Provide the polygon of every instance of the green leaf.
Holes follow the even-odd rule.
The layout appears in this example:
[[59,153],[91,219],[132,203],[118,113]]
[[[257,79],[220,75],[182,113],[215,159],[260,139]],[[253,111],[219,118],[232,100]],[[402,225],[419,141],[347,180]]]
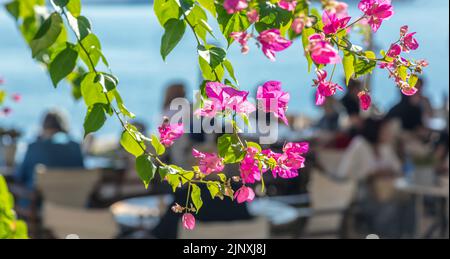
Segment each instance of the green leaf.
[[157,168],[153,163],[150,157],[146,155],[142,155],[136,158],[136,170],[138,175],[143,182],[145,186],[146,190],[147,189],[149,184],[154,177]]
[[217,175],[223,184],[224,183],[227,181],[227,178],[225,174],[221,173],[217,174]]
[[182,38],[184,34],[186,26],[184,21],[175,19],[170,19],[164,24],[165,31],[161,41],[161,45],[160,52],[162,57],[164,61],[170,52],[172,51]]
[[207,187],[209,191],[212,198],[219,197],[221,200],[224,197],[221,190],[221,184],[218,182],[208,182],[207,185]]
[[226,52],[224,49],[217,47],[213,46],[213,47],[206,48],[203,46],[198,46],[198,52],[199,56],[205,60],[210,66],[213,71],[218,66],[224,61],[226,56]]
[[41,26],[31,42],[30,41],[30,46],[32,50],[32,57],[34,58],[42,51],[47,49],[53,45],[56,41],[62,30],[63,26],[63,21],[61,17],[58,13],[54,12],[47,18]]
[[117,88],[118,82],[118,78],[113,75],[106,73],[100,73],[100,78],[99,82],[103,87],[104,92],[108,92],[112,91]]
[[417,75],[413,74],[409,77],[408,82],[409,86],[411,87],[415,87],[417,83],[419,78],[418,77]]
[[216,5],[216,9],[218,14],[217,22],[218,21],[220,29],[227,40],[228,46],[235,40],[229,35],[233,32],[239,32],[247,30],[251,25],[246,15],[239,13],[235,13],[231,15],[227,13],[225,9],[220,5]]
[[194,0],[176,0],[177,3],[181,9],[185,13],[183,14],[188,15],[195,6],[195,4]]
[[203,78],[208,81],[216,81],[216,77],[213,70],[212,70],[210,65],[209,64],[204,58],[199,55],[198,59],[199,65]]
[[405,66],[400,66],[397,70],[399,77],[404,81],[406,81],[408,75],[407,71],[407,67]]
[[192,188],[191,195],[191,199],[196,209],[197,214],[198,212],[203,205],[203,202],[201,196],[201,191],[200,187],[199,187],[195,184],[191,184],[191,190]]
[[307,60],[308,64],[308,72],[311,72],[313,61],[311,57],[309,51],[308,53],[307,49],[309,45],[309,37],[315,33],[315,32],[313,28],[305,28],[302,33],[302,45],[303,43],[304,54]]
[[346,81],[346,85],[348,85],[349,81],[355,72],[354,65],[354,59],[355,59],[353,54],[347,51],[344,51],[343,65],[345,76]]
[[158,168],[158,172],[160,176],[161,181],[163,181],[170,172],[170,168],[167,166],[161,166],[159,167]]
[[66,6],[69,2],[69,0],[52,0],[53,3],[58,6],[62,8]]
[[137,157],[143,154],[144,154],[143,146],[144,148],[146,144],[142,141],[137,141],[136,138],[135,134],[129,132],[125,130],[124,130],[121,137],[120,138],[120,143],[125,150],[129,153]]
[[218,149],[219,155],[223,158],[225,163],[235,163],[239,162],[244,158],[245,154],[244,150],[243,150],[242,146],[236,136],[231,134],[225,134],[218,138]]
[[69,12],[68,14],[67,12],[67,19],[70,26],[76,35],[78,39],[82,40],[91,33],[91,24],[88,18],[81,16],[76,17],[74,16]]
[[69,2],[66,6],[66,7],[69,11],[74,17],[78,17],[81,13],[81,0],[69,0]]
[[0,89],[0,105],[3,103],[6,97],[6,91]]
[[78,58],[78,53],[75,49],[73,45],[67,43],[66,48],[57,55],[49,65],[49,71],[54,87],[56,87],[59,82],[70,74],[74,69],[76,65],[76,62]]
[[236,78],[235,74],[234,69],[231,62],[229,60],[225,59],[223,62],[223,64],[225,68],[230,76],[234,81],[238,86],[239,84],[239,83],[237,79]]
[[90,107],[89,107],[84,123],[84,132],[85,130],[84,136],[88,135],[90,133],[95,132],[101,128],[106,120],[106,116],[105,112],[103,108],[103,104],[102,104],[97,103]]
[[247,146],[249,147],[253,147],[256,148],[260,153],[262,150],[261,146],[257,143],[253,142],[247,142]]
[[216,17],[217,11],[216,13],[215,1],[207,0],[197,0],[198,3],[203,7],[210,12],[213,17]]
[[359,77],[366,74],[372,73],[373,71],[376,67],[376,61],[370,60],[368,59],[374,59],[376,58],[376,54],[374,52],[370,51],[366,51],[365,53],[365,57],[358,57],[355,61],[354,63],[355,77]]
[[116,89],[114,92],[115,99],[116,97],[116,102],[120,112],[124,115],[130,118],[135,118],[135,114],[134,114],[128,110],[124,104],[123,100],[118,91]]
[[212,34],[212,30],[210,27],[207,23],[207,16],[205,12],[202,8],[197,5],[195,5],[190,11],[188,15],[187,14],[187,19],[189,22],[194,28],[195,34],[206,43],[206,35],[209,29],[210,34],[211,32]]
[[17,1],[13,1],[6,4],[5,5],[6,10],[14,17],[16,21],[18,20],[20,13],[20,2]]
[[[105,95],[105,93],[103,87],[100,83],[96,73],[92,72],[88,73],[87,73],[81,83],[81,93],[85,102],[86,106],[91,106],[95,104],[95,103],[99,103],[108,104],[108,101]],[[114,94],[108,92],[108,96],[110,96],[110,102]]]
[[141,140],[139,138],[136,134],[137,130],[134,126],[130,125],[128,125],[128,130],[123,131],[120,142],[122,146],[128,153],[132,154],[137,157],[142,155],[143,154],[144,154],[145,147],[145,143]]
[[315,25],[315,27],[319,29],[319,30],[323,30],[324,25],[322,17],[320,13],[317,9],[313,8],[311,10],[311,15],[317,18],[316,22],[317,21]]
[[171,19],[179,19],[181,15],[180,9],[176,1],[174,0],[154,0],[154,12],[161,26],[164,26],[167,21]]
[[176,174],[167,174],[166,177],[167,182],[170,184],[174,193],[178,187],[179,187],[181,182],[180,177]]
[[212,68],[214,69],[224,61],[226,56],[226,51],[222,48],[217,47],[213,47],[209,49],[210,55],[210,61],[209,63],[211,67]]
[[165,153],[165,149],[164,145],[161,144],[160,140],[156,136],[152,134],[151,139],[151,143],[156,152],[159,156],[164,154]]
[[[99,39],[94,35],[96,34],[89,34],[82,40],[81,41],[81,45],[77,45],[79,46],[79,50],[80,56],[84,63],[88,66],[89,70],[89,71],[93,72],[100,59],[101,55],[101,45]],[[87,52],[88,54],[85,53]]]

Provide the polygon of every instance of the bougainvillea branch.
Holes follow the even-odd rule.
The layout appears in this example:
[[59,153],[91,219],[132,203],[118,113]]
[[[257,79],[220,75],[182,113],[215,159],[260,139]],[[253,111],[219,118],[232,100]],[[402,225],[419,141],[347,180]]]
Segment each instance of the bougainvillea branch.
[[[361,0],[358,6],[362,13],[360,17],[355,19],[348,15],[347,4],[332,0],[322,0],[323,13],[311,7],[308,0],[155,0],[153,5],[155,14],[164,31],[161,41],[160,53],[163,60],[169,63],[168,57],[182,39],[187,27],[193,33],[197,46],[198,65],[204,80],[200,85],[200,108],[193,113],[202,117],[226,119],[232,124],[232,133],[222,135],[217,142],[217,152],[208,153],[193,149],[192,154],[199,164],[188,170],[164,163],[160,158],[184,133],[183,122],[172,123],[166,117],[158,129],[159,135],[146,136],[127,121],[135,116],[127,109],[118,91],[119,80],[112,73],[108,62],[101,49],[100,41],[92,31],[89,19],[81,15],[81,0],[51,0],[55,12],[43,12],[24,4],[24,0],[14,0],[5,6],[15,19],[36,60],[47,67],[52,83],[56,87],[64,78],[71,84],[75,98],[84,100],[87,110],[84,125],[85,135],[98,131],[109,116],[117,119],[123,129],[120,142],[125,150],[136,157],[137,173],[147,188],[157,173],[172,186],[174,192],[183,186],[187,188],[187,195],[184,207],[176,203],[171,209],[176,213],[182,213],[183,226],[187,229],[195,228],[195,216],[203,205],[200,184],[205,185],[213,198],[231,198],[240,203],[252,201],[256,195],[251,185],[261,183],[264,192],[264,174],[272,171],[272,176],[286,179],[296,177],[305,164],[304,154],[309,150],[308,142],[285,143],[280,154],[269,149],[263,150],[259,144],[241,139],[236,119],[241,116],[247,124],[249,115],[259,109],[274,116],[287,125],[286,115],[290,94],[282,90],[282,82],[268,81],[258,88],[257,94],[258,106],[248,100],[249,92],[240,90],[232,63],[227,58],[227,49],[209,43],[209,38],[220,41],[207,21],[210,16],[217,22],[228,49],[236,40],[243,54],[250,52],[249,41],[255,41],[257,46],[268,59],[275,62],[277,53],[292,47],[292,42],[301,40],[309,71],[315,66],[317,77],[313,82],[316,88],[316,105],[322,105],[327,98],[345,89],[332,81],[338,64],[343,64],[346,81],[370,74],[378,66],[387,71],[403,94],[414,94],[417,77],[428,64],[425,60],[407,60],[400,55],[415,50],[419,47],[414,33],[409,33],[406,26],[401,27],[399,39],[392,44],[389,50],[381,52],[379,56],[352,43],[349,37],[355,27],[366,27],[375,33],[394,13],[390,0]],[[362,109],[368,110],[372,101],[368,89],[361,89],[359,96]],[[227,177],[223,172],[228,164],[239,164],[239,176]],[[44,0],[25,0],[41,10],[46,10]],[[66,26],[75,34],[76,42],[69,42]],[[231,186],[232,180],[241,186],[235,192]],[[333,66],[330,78],[326,70],[329,65]]]

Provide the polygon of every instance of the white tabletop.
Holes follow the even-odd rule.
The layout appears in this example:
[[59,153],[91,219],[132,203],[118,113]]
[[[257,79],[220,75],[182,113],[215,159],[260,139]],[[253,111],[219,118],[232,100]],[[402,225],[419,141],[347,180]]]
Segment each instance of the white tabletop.
[[437,185],[429,185],[417,184],[405,178],[400,178],[396,181],[395,185],[398,190],[414,194],[423,195],[435,196],[447,198],[449,197],[449,188],[448,181],[446,185],[444,183]]

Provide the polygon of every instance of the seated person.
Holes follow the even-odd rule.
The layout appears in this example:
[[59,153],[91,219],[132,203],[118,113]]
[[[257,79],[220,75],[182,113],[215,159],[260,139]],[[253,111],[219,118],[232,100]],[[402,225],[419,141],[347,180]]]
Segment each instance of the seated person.
[[337,101],[332,97],[328,97],[330,98],[326,98],[326,100],[322,107],[323,109],[323,114],[322,118],[318,121],[316,127],[323,130],[328,131],[335,131],[339,130],[339,109]]
[[352,137],[362,128],[363,119],[360,114],[361,112],[358,95],[360,91],[364,89],[363,83],[359,80],[351,79],[348,84],[347,91],[344,97],[341,99],[341,103],[345,110],[348,116],[349,124],[349,132]]
[[423,114],[424,112],[420,104],[421,102],[421,97],[418,95],[411,96],[401,95],[401,99],[399,103],[398,103],[387,113],[386,117],[389,119],[399,119],[401,122],[402,129],[408,131],[414,132],[419,130],[424,127],[423,118]]
[[364,121],[361,133],[352,140],[350,145],[346,151],[335,173],[337,177],[347,179],[353,179],[357,184],[357,188],[352,207],[356,205],[353,215],[346,215],[354,218],[348,222],[353,222],[357,232],[364,235],[375,233],[386,238],[396,238],[412,234],[414,225],[413,208],[412,204],[396,193],[393,184],[397,176],[401,174],[401,163],[390,143],[394,142],[393,140],[391,124],[388,120],[368,119]]
[[45,116],[43,121],[42,130],[36,141],[29,145],[23,161],[19,167],[15,174],[15,179],[26,186],[31,189],[34,187],[34,183],[35,165],[42,164],[49,167],[62,168],[83,168],[84,166],[82,153],[80,143],[74,142],[68,134],[68,128],[62,115],[56,111],[50,111]]

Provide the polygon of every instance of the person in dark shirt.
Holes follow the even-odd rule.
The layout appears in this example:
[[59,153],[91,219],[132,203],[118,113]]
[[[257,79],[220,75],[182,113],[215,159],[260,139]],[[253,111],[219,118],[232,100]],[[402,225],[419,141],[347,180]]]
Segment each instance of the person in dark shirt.
[[420,105],[420,98],[418,95],[410,96],[402,95],[400,102],[393,107],[391,109],[387,114],[386,117],[390,119],[398,119],[401,121],[402,129],[409,131],[415,131],[423,127],[423,111]]
[[344,97],[342,98],[341,102],[345,109],[349,117],[356,116],[360,117],[359,116],[360,112],[360,106],[359,101],[358,94],[362,89],[362,84],[359,80],[351,79],[348,84],[348,88],[346,93]]
[[356,136],[363,126],[364,120],[360,115],[361,111],[360,107],[358,94],[363,88],[363,84],[361,81],[354,79],[350,79],[345,96],[341,99],[341,103],[345,110],[348,116],[349,122],[349,126],[348,133],[350,138]]
[[66,124],[64,123],[64,119],[58,111],[51,111],[45,115],[43,122],[42,130],[37,140],[29,145],[23,161],[16,172],[15,177],[16,181],[31,189],[34,188],[35,165],[42,164],[49,167],[64,168],[83,168],[84,166],[82,151],[80,144],[74,141],[70,138]]

